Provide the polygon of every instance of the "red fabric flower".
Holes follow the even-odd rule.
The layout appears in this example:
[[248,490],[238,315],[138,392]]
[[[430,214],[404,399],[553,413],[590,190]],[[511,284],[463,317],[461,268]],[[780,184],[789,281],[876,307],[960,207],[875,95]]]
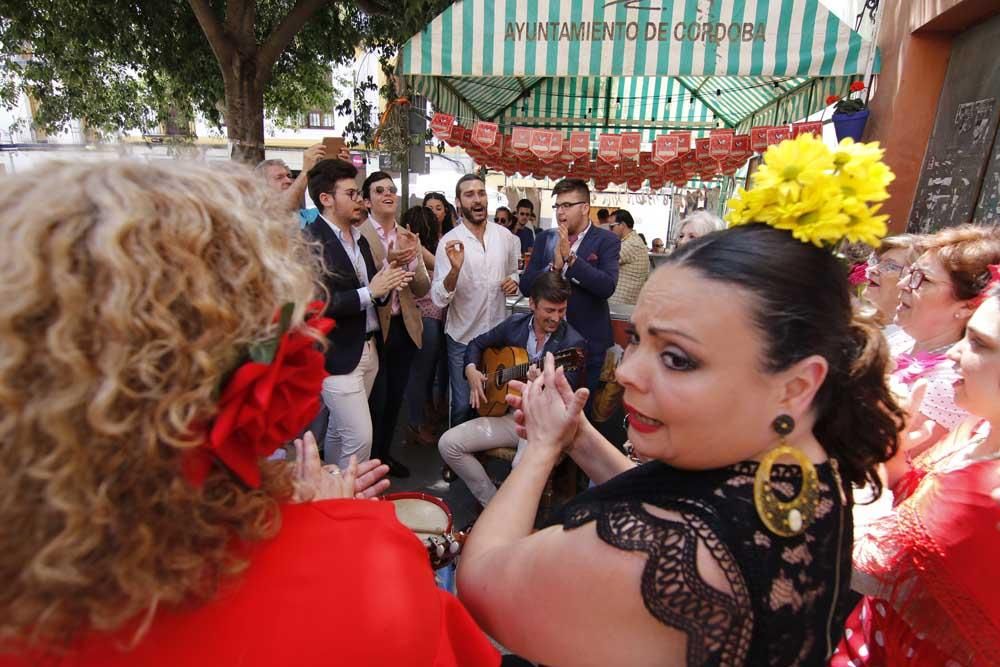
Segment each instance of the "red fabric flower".
[[[185,462],[184,471],[189,480],[200,487],[208,473],[214,458],[221,462],[248,485],[255,488],[260,484],[259,459],[271,455],[281,444],[296,437],[318,412],[322,383],[327,374],[324,368],[324,355],[316,346],[316,340],[292,329],[281,336],[277,351],[271,363],[247,361],[238,368],[228,382],[219,400],[218,411],[205,442]],[[334,321],[328,318],[312,317],[307,320],[308,325],[326,334],[334,327]]]
[[855,81],[850,84],[850,92],[856,92],[864,90],[865,86],[862,81]]
[[868,266],[866,262],[860,262],[853,265],[848,278],[850,285],[857,286],[868,282],[867,271]]
[[831,105],[835,103],[840,100],[840,97],[836,95],[829,95],[826,99],[826,103],[827,105]]

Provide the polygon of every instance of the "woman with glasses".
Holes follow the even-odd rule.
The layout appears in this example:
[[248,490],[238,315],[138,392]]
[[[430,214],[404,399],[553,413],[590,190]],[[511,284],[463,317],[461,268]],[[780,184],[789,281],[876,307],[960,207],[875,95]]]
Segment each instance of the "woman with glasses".
[[955,402],[972,415],[935,446],[916,457],[910,470],[893,491],[895,506],[890,513],[860,530],[854,548],[854,588],[866,595],[847,621],[844,638],[830,663],[831,667],[892,666],[899,665],[937,667],[1000,664],[1000,582],[989,574],[1000,551],[1000,507],[990,496],[1000,483],[1000,432],[990,426],[1000,422],[1000,406],[997,389],[1000,384],[1000,269],[991,266],[993,281],[986,298],[968,321],[964,337],[947,351],[956,371]]
[[902,272],[911,265],[921,253],[918,236],[909,234],[902,234],[884,239],[880,247],[872,253],[868,260],[866,275],[868,282],[862,296],[876,308],[875,320],[883,327],[883,332],[888,338],[900,330],[900,326],[894,323],[900,290],[899,283]]
[[947,349],[961,339],[989,277],[988,266],[1000,262],[1000,235],[995,228],[969,225],[946,229],[926,237],[921,242],[923,252],[913,265],[902,272],[898,285],[900,292],[895,321],[913,342],[893,350],[896,367],[890,377],[890,384],[897,393],[907,396],[919,382],[927,386],[918,412],[926,426],[926,437],[919,443],[908,443],[888,465],[890,486],[906,471],[908,459],[936,442],[968,416],[968,412],[955,403],[954,384],[958,378],[953,364],[946,356]]

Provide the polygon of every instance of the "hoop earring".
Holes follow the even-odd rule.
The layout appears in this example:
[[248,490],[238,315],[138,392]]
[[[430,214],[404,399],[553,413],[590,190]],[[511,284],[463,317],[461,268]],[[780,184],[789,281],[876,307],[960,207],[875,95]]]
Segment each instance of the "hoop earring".
[[[754,502],[758,515],[769,531],[783,537],[790,537],[802,534],[814,519],[819,497],[819,484],[817,472],[812,463],[802,451],[787,444],[784,437],[794,430],[795,422],[789,415],[779,415],[772,423],[772,427],[779,437],[779,443],[765,454],[759,464],[754,481]],[[771,481],[771,473],[774,463],[783,456],[789,456],[795,460],[802,472],[802,486],[797,495],[789,501],[782,501],[774,493]]]

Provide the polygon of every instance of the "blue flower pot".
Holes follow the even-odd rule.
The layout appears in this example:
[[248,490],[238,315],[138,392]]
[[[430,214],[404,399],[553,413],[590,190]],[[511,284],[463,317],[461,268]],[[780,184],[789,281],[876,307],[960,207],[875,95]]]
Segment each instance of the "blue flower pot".
[[869,114],[869,109],[864,109],[854,113],[835,113],[832,115],[835,131],[838,141],[850,136],[855,142],[860,142]]

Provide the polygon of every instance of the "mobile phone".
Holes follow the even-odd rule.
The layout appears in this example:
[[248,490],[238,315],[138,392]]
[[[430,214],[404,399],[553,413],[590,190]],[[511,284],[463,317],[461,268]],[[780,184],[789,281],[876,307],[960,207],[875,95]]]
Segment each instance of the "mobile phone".
[[323,137],[322,142],[326,150],[326,159],[337,159],[342,151],[346,148],[346,141],[341,137]]

